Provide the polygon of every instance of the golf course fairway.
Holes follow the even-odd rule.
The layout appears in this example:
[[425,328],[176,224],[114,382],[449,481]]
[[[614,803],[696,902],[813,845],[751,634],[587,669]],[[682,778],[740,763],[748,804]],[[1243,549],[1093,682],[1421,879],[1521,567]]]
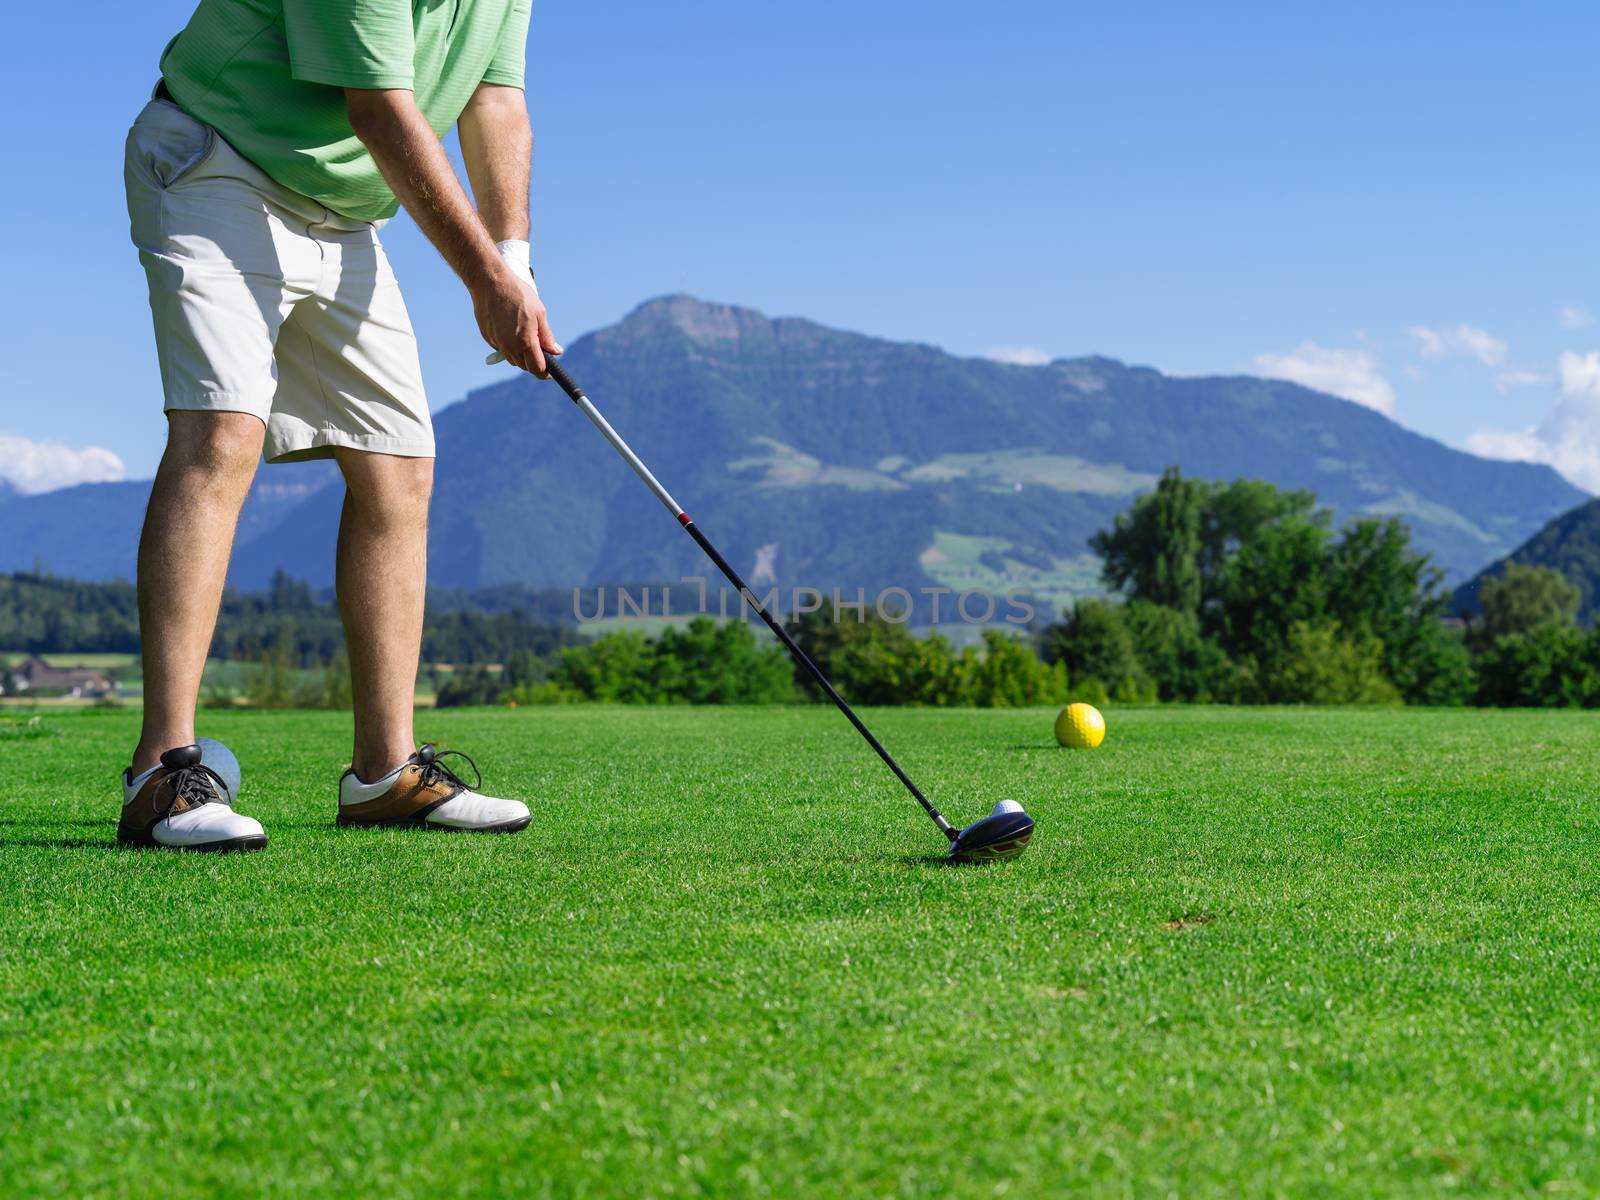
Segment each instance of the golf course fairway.
[[349,748],[347,713],[203,713],[201,732],[227,741],[244,763],[241,807],[272,831],[263,854],[214,856],[119,850],[111,842],[136,710],[0,715],[0,745],[14,793],[0,824],[0,1195],[761,1196],[1367,1196],[1587,1193],[1599,1191],[1600,761],[1593,714],[1552,712],[1111,708],[1107,743],[1091,755],[1057,748],[1050,710],[875,710],[867,717],[888,747],[958,825],[1016,798],[1039,823],[1028,853],[1003,865],[944,867],[945,841],[832,708],[715,709],[582,707],[425,713],[420,734],[475,757],[493,793],[527,800],[533,826],[515,837],[335,829],[335,785]]

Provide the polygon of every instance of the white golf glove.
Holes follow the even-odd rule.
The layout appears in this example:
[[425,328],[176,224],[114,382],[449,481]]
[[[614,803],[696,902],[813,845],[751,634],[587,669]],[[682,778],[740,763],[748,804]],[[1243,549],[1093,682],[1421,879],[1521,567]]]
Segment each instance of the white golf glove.
[[531,248],[529,241],[512,239],[496,242],[496,247],[504,262],[538,293],[530,261]]
[[[505,263],[537,294],[537,287],[531,267],[531,245],[527,240],[509,239],[495,243],[496,247]],[[505,356],[496,350],[485,358],[486,365],[494,365],[505,361]]]

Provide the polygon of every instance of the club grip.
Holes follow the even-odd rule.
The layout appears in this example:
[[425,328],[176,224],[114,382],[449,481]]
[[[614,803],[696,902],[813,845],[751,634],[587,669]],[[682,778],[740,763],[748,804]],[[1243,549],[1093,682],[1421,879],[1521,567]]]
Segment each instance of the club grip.
[[554,356],[546,355],[546,370],[550,379],[557,383],[570,398],[575,401],[581,399],[584,395],[583,391]]
[[[582,390],[565,370],[559,365],[554,356],[546,355],[546,366],[548,376],[560,385],[565,392],[575,401],[584,395]],[[507,361],[504,355],[497,351],[487,356],[485,360],[486,365],[495,365]]]

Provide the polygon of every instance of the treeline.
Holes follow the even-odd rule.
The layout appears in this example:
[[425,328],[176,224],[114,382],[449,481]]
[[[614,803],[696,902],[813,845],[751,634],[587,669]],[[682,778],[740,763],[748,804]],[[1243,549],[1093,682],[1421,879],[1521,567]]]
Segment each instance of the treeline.
[[1579,589],[1552,568],[1507,563],[1501,572],[1482,581],[1478,590],[1482,613],[1467,629],[1467,641],[1474,654],[1476,703],[1493,706],[1600,707],[1600,628],[1580,628],[1577,619],[1581,598]]
[[[129,583],[87,583],[34,574],[0,575],[0,648],[28,653],[108,652],[137,653],[139,642],[136,591]],[[212,658],[252,662],[281,658],[289,667],[309,669],[326,667],[344,653],[344,637],[337,606],[331,597],[319,596],[306,584],[279,572],[264,593],[225,592],[211,649]],[[579,640],[571,614],[571,592],[564,593],[568,616],[565,623],[542,619],[509,604],[515,595],[530,596],[526,589],[493,589],[475,606],[472,593],[451,590],[429,598],[422,651],[424,661],[467,664],[502,663],[521,651],[544,657]],[[552,598],[541,593],[540,614],[554,611]]]
[[[527,655],[498,672],[480,668],[440,678],[437,705],[544,704],[590,701],[628,703],[773,704],[823,698],[783,648],[745,622],[697,617],[681,628],[669,628],[653,638],[636,631],[609,632],[586,644],[564,648],[547,664]],[[1065,667],[1043,663],[1029,639],[1013,637],[994,629],[983,632],[983,646],[957,650],[942,636],[915,637],[906,627],[869,615],[864,621],[815,610],[790,626],[796,638],[838,689],[855,703],[1001,707],[1064,702],[1070,698]]]
[[1461,704],[1473,696],[1473,670],[1466,641],[1444,620],[1450,600],[1440,572],[1410,546],[1408,528],[1398,519],[1359,519],[1337,529],[1310,492],[1281,490],[1258,480],[1240,480],[1225,484],[1187,479],[1173,469],[1090,544],[1102,558],[1104,579],[1120,600],[1081,600],[1041,640],[1045,658],[1064,663],[1073,678],[1099,680],[1113,696],[1199,702],[1346,704],[1384,703]]
[[30,573],[0,574],[0,648],[30,653],[75,652],[134,653],[139,646],[136,594],[132,585],[124,583],[89,583]]
[[741,622],[718,623],[709,618],[697,618],[684,629],[670,628],[654,639],[635,631],[611,632],[588,643],[564,648],[549,662],[525,655],[512,659],[501,673],[480,669],[454,673],[438,685],[436,703],[440,706],[501,703],[561,703],[580,700],[629,703],[779,703],[797,700],[790,660],[781,648],[759,639],[751,627]]
[[1104,562],[1104,578],[1124,599],[1081,601],[1041,639],[1045,659],[1063,663],[1074,680],[1103,682],[1113,696],[1199,702],[1343,704],[1600,705],[1600,633],[1577,626],[1579,591],[1553,570],[1511,565],[1480,588],[1481,613],[1469,623],[1446,619],[1450,601],[1441,573],[1409,545],[1409,531],[1399,519],[1357,519],[1338,529],[1308,491],[1284,491],[1252,479],[1223,484],[1185,479],[1175,468],[1091,543]]

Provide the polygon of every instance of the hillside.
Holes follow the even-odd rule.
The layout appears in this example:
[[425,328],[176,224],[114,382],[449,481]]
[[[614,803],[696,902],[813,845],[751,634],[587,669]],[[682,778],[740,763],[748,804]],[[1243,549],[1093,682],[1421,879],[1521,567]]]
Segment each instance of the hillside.
[[1591,500],[1570,510],[1550,522],[1510,554],[1486,568],[1457,590],[1455,600],[1458,611],[1469,614],[1478,611],[1477,591],[1485,579],[1500,572],[1508,561],[1527,566],[1542,566],[1556,570],[1579,589],[1581,596],[1579,618],[1586,623],[1600,616],[1600,500]]
[[[1480,460],[1402,428],[1374,411],[1291,384],[1248,377],[1176,378],[1102,358],[1065,359],[1042,366],[1006,365],[679,296],[645,303],[618,324],[577,340],[565,358],[571,371],[737,565],[769,582],[843,588],[1015,586],[1057,596],[1097,585],[1086,540],[1171,463],[1199,477],[1253,476],[1314,491],[1340,514],[1400,514],[1454,579],[1464,579],[1585,497],[1546,467]],[[499,583],[552,586],[704,573],[698,553],[552,384],[515,376],[436,414],[441,459],[433,518],[431,577],[438,585],[471,587]],[[100,577],[130,573],[142,485],[89,485],[49,495],[0,500],[0,515],[16,533],[0,550],[0,569],[30,568],[40,558],[59,573]],[[308,482],[258,494],[240,538],[233,582],[258,587],[279,566],[320,584],[329,581],[341,489]],[[293,478],[275,467],[262,480]]]

